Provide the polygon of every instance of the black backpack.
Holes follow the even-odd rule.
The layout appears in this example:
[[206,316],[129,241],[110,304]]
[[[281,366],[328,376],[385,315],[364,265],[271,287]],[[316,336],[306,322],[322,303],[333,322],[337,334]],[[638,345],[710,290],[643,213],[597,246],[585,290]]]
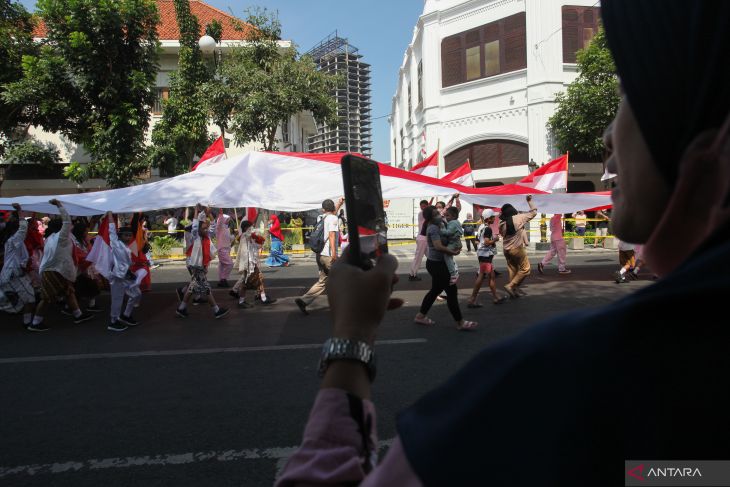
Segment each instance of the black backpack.
[[313,252],[318,254],[321,253],[324,248],[325,244],[324,233],[324,225],[325,217],[321,217],[317,222],[314,228],[309,237],[309,244],[310,248]]

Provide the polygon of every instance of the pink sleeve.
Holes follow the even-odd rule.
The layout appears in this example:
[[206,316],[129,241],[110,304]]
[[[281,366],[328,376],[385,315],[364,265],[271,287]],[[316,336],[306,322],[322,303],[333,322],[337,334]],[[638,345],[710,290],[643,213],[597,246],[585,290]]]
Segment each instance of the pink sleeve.
[[[365,485],[420,485],[403,455],[399,440],[394,443],[382,466],[373,470],[377,457],[376,447],[377,443],[374,406],[372,402],[355,397],[339,389],[323,389],[318,393],[305,430],[301,446],[289,460],[282,474],[275,484],[277,487],[327,485],[351,485],[360,483],[367,478]],[[398,482],[394,484],[387,479],[413,479],[406,483]]]

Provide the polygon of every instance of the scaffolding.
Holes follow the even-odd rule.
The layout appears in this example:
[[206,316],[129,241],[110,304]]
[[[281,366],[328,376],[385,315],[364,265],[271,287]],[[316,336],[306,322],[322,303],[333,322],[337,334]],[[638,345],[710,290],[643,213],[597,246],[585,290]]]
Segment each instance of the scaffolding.
[[313,59],[319,70],[328,73],[341,75],[344,80],[343,84],[333,91],[332,95],[336,101],[339,123],[332,129],[319,122],[317,127],[318,133],[309,140],[309,152],[359,152],[367,157],[371,157],[371,80],[370,65],[363,62],[358,48],[349,43],[348,39],[340,37],[336,30],[305,54]]

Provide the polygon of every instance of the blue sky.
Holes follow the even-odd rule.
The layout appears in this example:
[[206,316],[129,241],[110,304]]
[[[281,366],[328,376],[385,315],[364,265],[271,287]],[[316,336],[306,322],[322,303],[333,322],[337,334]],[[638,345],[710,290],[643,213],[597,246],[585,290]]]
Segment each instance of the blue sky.
[[[206,0],[210,4],[227,12],[231,11],[237,16],[242,17],[249,6],[257,5],[278,11],[282,26],[282,35],[284,39],[292,40],[299,46],[300,52],[305,52],[335,30],[357,47],[364,56],[363,60],[372,65],[372,117],[381,117],[373,122],[373,158],[386,163],[389,159],[389,131],[387,116],[390,112],[390,103],[396,88],[398,71],[406,48],[412,37],[413,29],[423,8],[423,0],[262,0],[255,2],[224,0]],[[30,10],[34,9],[35,0],[21,0]]]

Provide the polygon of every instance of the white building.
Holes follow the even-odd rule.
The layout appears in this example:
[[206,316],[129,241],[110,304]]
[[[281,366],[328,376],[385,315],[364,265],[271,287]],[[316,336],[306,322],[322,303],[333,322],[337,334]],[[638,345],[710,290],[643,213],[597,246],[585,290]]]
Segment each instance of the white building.
[[[600,10],[596,0],[425,0],[423,13],[414,29],[413,38],[405,53],[391,110],[391,160],[395,166],[409,169],[438,148],[440,152],[439,177],[444,175],[469,160],[477,186],[489,186],[514,182],[528,174],[528,162],[545,163],[558,155],[545,124],[556,109],[555,96],[577,77],[575,53],[586,45],[597,31]],[[571,161],[569,191],[588,191],[601,189],[602,164]]]
[[[89,163],[91,158],[81,145],[75,144],[61,134],[45,132],[40,127],[30,127],[28,134],[42,143],[51,142],[60,152],[62,162],[53,168],[42,168],[35,164],[0,165],[0,194],[4,197],[26,195],[59,194],[107,189],[104,179],[91,179],[79,185],[63,177],[63,170],[70,162]],[[172,0],[156,0],[161,22],[157,26],[161,48],[156,86],[158,102],[151,108],[150,126],[145,139],[149,145],[152,130],[162,117],[162,100],[169,96],[170,73],[178,69],[179,43],[180,34]],[[241,45],[245,40],[246,32],[235,27],[242,21],[199,0],[190,0],[191,13],[198,18],[202,36],[208,23],[214,20],[220,22],[223,28],[219,49],[222,56],[233,46]],[[290,152],[307,152],[309,148],[309,138],[318,132],[312,112],[304,112],[294,116],[278,129],[279,150]],[[236,145],[229,134],[225,137],[228,157],[263,147],[259,144]],[[37,26],[33,36],[40,41],[45,35],[45,25]],[[158,171],[154,168],[149,176],[150,180],[160,179]],[[208,128],[209,133],[219,134],[219,128],[211,124]],[[282,48],[291,47],[291,41],[278,41]],[[208,62],[214,62],[210,54]]]

